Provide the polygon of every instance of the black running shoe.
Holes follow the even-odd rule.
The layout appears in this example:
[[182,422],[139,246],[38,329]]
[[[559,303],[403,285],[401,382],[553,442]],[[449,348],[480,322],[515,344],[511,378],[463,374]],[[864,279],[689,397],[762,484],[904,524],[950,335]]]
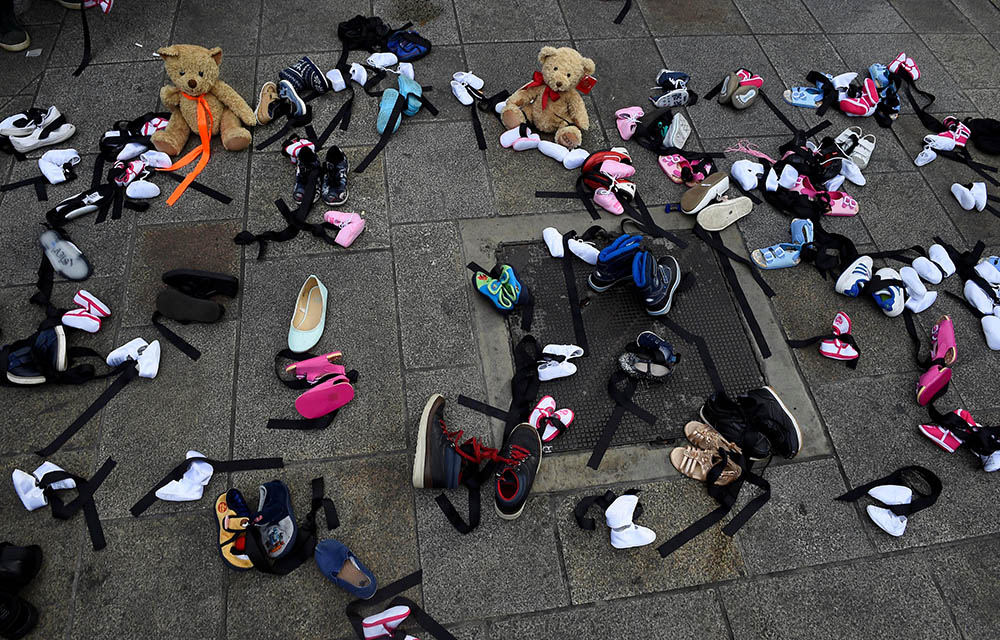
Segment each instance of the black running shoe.
[[641,251],[635,255],[632,267],[633,282],[642,297],[648,314],[655,316],[664,315],[670,311],[675,292],[680,283],[680,272],[677,260],[671,256],[667,256],[658,261],[650,251]]
[[773,388],[766,386],[748,392],[740,401],[744,406],[751,425],[768,439],[774,451],[786,458],[794,458],[802,447],[802,435],[798,422]]
[[496,475],[495,487],[495,508],[501,518],[511,520],[520,516],[531,489],[540,464],[542,453],[542,446],[539,430],[526,423],[518,425],[512,430],[499,454],[499,470]]
[[771,447],[767,438],[761,433],[748,429],[744,408],[741,404],[733,400],[724,392],[720,391],[712,395],[701,408],[700,413],[702,421],[712,427],[728,440],[738,445],[751,459],[758,460],[765,458],[771,454]]
[[339,147],[334,146],[329,149],[324,165],[320,185],[321,196],[325,204],[332,206],[343,204],[347,201],[349,194],[347,183],[349,168],[349,160]]
[[456,452],[454,440],[461,437],[461,431],[451,435],[447,430],[443,419],[445,400],[440,394],[434,394],[428,400],[424,408],[419,424],[412,476],[412,483],[415,488],[453,489],[458,486],[462,462],[462,457]]
[[588,280],[589,285],[594,291],[601,292],[606,291],[616,284],[627,281],[632,280],[632,266],[633,258],[640,249],[641,237],[626,234],[618,237],[612,244],[604,248],[599,254],[598,261]]

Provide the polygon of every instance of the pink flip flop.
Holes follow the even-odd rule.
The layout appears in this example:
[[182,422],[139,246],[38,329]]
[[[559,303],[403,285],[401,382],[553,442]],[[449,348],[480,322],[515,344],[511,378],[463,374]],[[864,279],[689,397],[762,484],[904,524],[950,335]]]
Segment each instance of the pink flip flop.
[[[833,339],[829,339],[821,342],[819,349],[821,355],[837,360],[853,360],[858,358],[859,354],[853,346],[840,340]],[[852,324],[848,315],[845,312],[841,311],[836,315],[832,325],[833,335],[850,335]]]
[[931,330],[931,358],[934,360],[942,360],[946,366],[952,366],[957,359],[957,349],[953,323],[950,317],[946,315],[941,317]]
[[916,393],[917,402],[921,406],[925,406],[931,402],[948,384],[952,377],[952,370],[951,368],[938,365],[934,365],[919,377],[917,384]]
[[301,394],[295,401],[295,407],[299,414],[308,419],[319,418],[339,409],[351,401],[355,395],[355,391],[346,376],[340,375],[319,383],[315,386]]
[[311,384],[331,375],[340,376],[345,375],[345,366],[332,362],[342,357],[342,352],[336,351],[290,364],[285,369],[285,373],[292,373],[299,379],[304,379]]

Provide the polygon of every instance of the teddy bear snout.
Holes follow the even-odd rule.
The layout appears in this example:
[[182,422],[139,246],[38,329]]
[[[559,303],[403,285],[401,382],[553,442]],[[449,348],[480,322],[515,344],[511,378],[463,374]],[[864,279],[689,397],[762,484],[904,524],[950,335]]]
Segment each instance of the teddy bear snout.
[[561,81],[557,81],[556,83],[556,87],[558,88],[562,88],[563,86],[563,82]]
[[197,86],[197,82],[193,79],[189,79],[187,85],[192,89],[196,88]]

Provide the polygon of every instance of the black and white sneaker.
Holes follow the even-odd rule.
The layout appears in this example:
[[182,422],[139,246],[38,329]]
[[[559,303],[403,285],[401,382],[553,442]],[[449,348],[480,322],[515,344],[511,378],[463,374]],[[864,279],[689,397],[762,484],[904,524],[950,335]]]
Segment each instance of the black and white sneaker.
[[317,93],[325,93],[331,89],[329,81],[314,62],[308,56],[304,56],[295,63],[279,72],[279,78],[289,82],[297,92],[301,92],[308,88]]
[[0,136],[24,136],[30,134],[40,125],[47,114],[47,109],[31,108],[22,112],[14,114],[0,121]]
[[293,84],[286,79],[282,79],[278,84],[279,96],[288,102],[290,109],[289,117],[298,119],[306,116],[308,112],[308,105],[302,100]]
[[772,387],[766,386],[748,392],[740,401],[744,408],[752,426],[758,430],[767,438],[775,452],[786,458],[794,458],[802,447],[802,433],[797,420]]
[[499,467],[495,481],[495,508],[501,518],[511,520],[520,516],[529,495],[541,461],[542,453],[542,445],[539,430],[526,423],[521,423],[512,430],[500,452],[497,460]]
[[40,124],[26,135],[10,137],[10,142],[16,151],[24,153],[46,146],[57,144],[66,140],[73,136],[76,131],[75,126],[66,122],[65,117],[53,106],[48,109]]
[[325,204],[331,206],[340,205],[346,202],[349,196],[347,182],[349,170],[349,160],[339,147],[333,146],[328,152],[324,163],[320,186],[321,196]]
[[[57,325],[39,333],[33,345],[26,345],[9,353],[6,364],[6,372],[7,378],[12,384],[29,385],[41,384],[47,381],[44,370],[50,368],[58,372],[66,371],[67,367],[66,340],[63,326]],[[40,366],[36,359],[36,353],[45,358],[47,362],[45,366]]]
[[702,422],[712,427],[728,440],[738,445],[751,459],[758,460],[766,458],[771,454],[771,445],[765,436],[759,432],[748,429],[747,420],[742,403],[732,400],[725,392],[720,391],[712,395],[700,409],[700,415]]

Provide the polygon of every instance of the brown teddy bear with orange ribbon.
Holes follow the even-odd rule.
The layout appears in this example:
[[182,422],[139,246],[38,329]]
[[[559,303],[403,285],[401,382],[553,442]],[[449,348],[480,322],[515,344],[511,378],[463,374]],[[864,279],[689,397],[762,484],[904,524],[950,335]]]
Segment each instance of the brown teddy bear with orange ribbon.
[[583,56],[573,48],[545,46],[539,52],[538,59],[543,69],[534,73],[533,79],[508,98],[500,116],[503,123],[509,130],[527,122],[533,130],[544,133],[554,133],[554,141],[570,149],[578,147],[582,140],[581,130],[589,130],[589,116],[581,94],[588,94],[596,81],[592,76],[595,71],[595,61]]
[[242,125],[252,126],[256,124],[255,114],[244,99],[231,87],[219,78],[219,66],[223,51],[217,47],[210,49],[195,45],[178,44],[160,48],[157,52],[164,62],[169,79],[174,84],[160,88],[160,99],[171,112],[168,127],[151,135],[155,148],[173,157],[180,153],[192,132],[201,136],[220,135],[224,149],[232,151],[243,150],[251,143],[251,132]]

